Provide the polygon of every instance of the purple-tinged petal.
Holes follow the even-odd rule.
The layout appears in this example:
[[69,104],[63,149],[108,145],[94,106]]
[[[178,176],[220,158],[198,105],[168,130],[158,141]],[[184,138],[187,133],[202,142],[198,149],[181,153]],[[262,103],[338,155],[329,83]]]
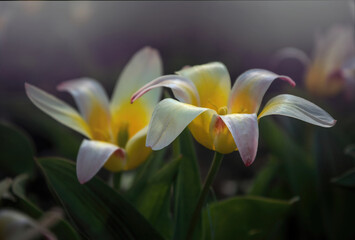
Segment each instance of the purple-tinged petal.
[[238,77],[235,83],[232,88],[228,103],[228,107],[229,113],[245,113],[249,114],[258,112],[262,99],[265,93],[271,84],[274,80],[279,79],[283,80],[287,82],[292,86],[295,86],[295,82],[290,78],[286,76],[278,75],[272,72],[266,70],[260,69],[252,69],[247,71]]
[[220,117],[226,125],[231,133],[234,139],[236,145],[240,153],[241,158],[246,166],[250,166],[253,162],[256,156],[258,145],[258,138],[259,134],[257,118],[256,114],[230,114],[228,115],[224,115],[220,116]]
[[180,76],[174,75],[167,75],[158,78],[150,82],[141,88],[135,93],[131,96],[131,103],[132,103],[139,98],[149,91],[155,88],[162,87],[167,87],[172,89],[174,95],[179,101],[195,105],[199,105],[199,96],[196,88],[194,84],[188,79]]
[[77,158],[77,176],[80,183],[82,184],[90,180],[104,165],[111,157],[116,157],[118,161],[122,161],[122,170],[124,166],[125,154],[124,150],[115,145],[105,142],[84,140],[81,145],[79,151]]

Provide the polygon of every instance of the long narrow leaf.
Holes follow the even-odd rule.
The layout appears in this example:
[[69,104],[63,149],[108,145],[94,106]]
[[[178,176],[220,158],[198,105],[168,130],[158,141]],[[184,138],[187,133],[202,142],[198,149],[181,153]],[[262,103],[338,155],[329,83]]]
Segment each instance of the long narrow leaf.
[[52,188],[66,210],[83,234],[90,239],[120,239],[124,240],[133,239],[163,239],[160,235],[136,209],[113,189],[108,186],[98,178],[96,177],[83,186],[79,183],[76,176],[75,165],[69,161],[56,158],[42,158],[37,160],[38,164],[41,168],[46,178],[48,185]]
[[170,204],[171,194],[171,189],[176,176],[177,171],[180,163],[180,158],[178,158],[173,160],[168,164],[158,171],[147,183],[145,187],[135,200],[134,204],[137,208],[158,231],[167,239],[171,239],[173,223],[172,225]]
[[[192,140],[191,135],[186,128],[180,135],[178,139],[180,148],[180,153],[182,157],[178,173],[174,192],[175,196],[175,203],[174,210],[175,218],[174,239],[176,240],[185,239],[188,229],[191,218],[197,203],[198,199],[201,189],[201,183],[199,169],[198,167],[196,154],[194,148],[194,144]],[[202,233],[202,225],[200,220],[196,226],[193,239],[201,239]]]

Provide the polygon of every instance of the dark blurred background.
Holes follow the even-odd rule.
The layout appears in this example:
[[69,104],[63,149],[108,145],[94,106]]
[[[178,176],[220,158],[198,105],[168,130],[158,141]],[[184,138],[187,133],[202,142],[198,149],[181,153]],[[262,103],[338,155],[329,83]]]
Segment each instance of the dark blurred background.
[[[275,117],[275,122],[282,126],[286,135],[294,142],[305,145],[304,149],[314,153],[313,143],[321,139],[328,142],[316,147],[323,155],[326,148],[331,148],[332,162],[324,167],[328,170],[322,173],[328,181],[355,164],[344,152],[344,148],[354,142],[352,124],[354,120],[354,102],[345,102],[342,96],[326,100],[308,96],[303,87],[304,66],[296,61],[289,61],[279,66],[272,66],[271,60],[276,51],[285,47],[295,47],[304,51],[311,57],[315,35],[337,25],[354,26],[354,2],[344,1],[253,1],[223,2],[81,2],[27,2],[0,2],[0,119],[10,122],[20,127],[33,138],[37,156],[54,155],[75,159],[76,154],[82,137],[57,123],[31,104],[24,93],[24,83],[28,82],[74,105],[73,101],[68,94],[56,92],[56,86],[62,81],[85,76],[94,78],[102,83],[110,96],[119,74],[132,55],[146,45],[159,49],[164,64],[164,74],[171,74],[186,65],[195,65],[215,61],[221,61],[227,66],[233,83],[242,72],[251,68],[263,68],[291,76],[297,82],[297,88],[292,90],[287,85],[275,83],[265,97],[264,102],[279,93],[293,93],[310,99],[328,111],[338,122],[331,135],[323,129],[316,133],[312,132],[318,127],[292,120]],[[215,184],[215,190],[219,198],[224,198],[238,194],[244,194],[249,191],[251,183],[270,160],[271,149],[266,143],[271,135],[265,135],[261,124],[260,145],[256,161],[251,167],[245,168],[237,152],[226,156]],[[213,154],[196,143],[202,174],[205,175]],[[275,194],[286,199],[295,194]],[[348,133],[346,138],[339,136],[343,133]],[[340,142],[332,136],[342,138]],[[315,157],[311,162],[317,165]]]

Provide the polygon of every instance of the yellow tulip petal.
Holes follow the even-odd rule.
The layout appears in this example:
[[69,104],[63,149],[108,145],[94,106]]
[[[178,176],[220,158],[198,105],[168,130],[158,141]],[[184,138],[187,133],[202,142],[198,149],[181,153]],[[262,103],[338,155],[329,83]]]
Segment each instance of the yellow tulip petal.
[[259,134],[257,118],[256,114],[231,114],[227,115],[219,116],[224,122],[228,128],[232,135],[241,157],[245,165],[248,166],[252,164],[256,156],[258,145],[258,138]]
[[200,105],[198,106],[209,108],[218,111],[218,109],[227,105],[228,98],[230,91],[231,83],[229,74],[225,66],[221,63],[217,62],[210,63],[186,68],[176,73],[192,81],[197,89],[200,99]]
[[215,150],[213,137],[210,133],[210,125],[216,113],[214,110],[210,110],[202,113],[198,116],[188,125],[189,129],[193,136],[196,140],[197,141],[205,147],[212,150]]
[[295,82],[287,76],[282,76],[266,70],[260,69],[252,69],[247,71],[238,77],[232,89],[228,104],[229,113],[245,113],[250,114],[258,112],[262,99],[265,93],[271,84],[275,79],[280,79],[286,81],[293,86],[295,86]]
[[151,152],[151,148],[149,148],[145,146],[148,127],[146,127],[140,131],[136,134],[128,141],[125,149],[127,154],[127,162],[124,169],[129,170],[133,169],[137,167],[145,161]]
[[155,88],[164,87],[171,88],[174,95],[178,100],[182,102],[187,103],[194,105],[199,105],[199,96],[196,88],[194,84],[190,80],[180,76],[174,75],[167,75],[158,78],[149,83],[145,85],[132,95],[131,102],[132,103],[149,91]]
[[[149,47],[145,47],[134,55],[125,67],[122,72],[115,87],[111,101],[110,109],[113,115],[117,116],[119,115],[115,113],[120,109],[121,109],[121,105],[125,105],[130,102],[130,99],[133,93],[142,86],[151,81],[162,75],[162,63],[158,51],[154,49]],[[161,94],[161,89],[155,89],[155,90],[138,101],[139,102],[144,102],[146,106],[145,107],[147,110],[147,114],[150,116],[155,106],[158,102]]]
[[[84,140],[81,145],[79,151],[77,158],[77,176],[80,183],[82,184],[90,180],[108,161],[112,161],[119,162],[121,166],[119,170],[123,170],[123,166],[125,165],[125,154],[124,150],[120,148],[115,145],[109,143],[98,141],[92,141]],[[118,170],[116,169],[109,169],[110,170]]]
[[197,117],[188,125],[189,129],[196,141],[203,145],[205,147],[211,150],[219,152],[225,154],[231,153],[237,149],[232,136],[228,129],[220,118],[218,114],[213,110],[209,110],[204,112]]
[[133,104],[129,102],[120,105],[118,109],[113,113],[112,118],[113,119],[112,126],[112,130],[114,138],[118,138],[122,131],[128,131],[128,139],[134,136],[138,132],[149,124],[149,121],[152,113],[150,111],[146,106],[145,102],[138,101]]
[[59,122],[63,124],[84,135],[89,138],[93,138],[91,132],[87,124],[83,118],[78,114],[78,112],[67,104],[53,96],[36,87],[26,83],[25,85],[26,93],[29,98],[33,103],[35,105],[47,114]]
[[154,150],[159,150],[169,145],[184,129],[194,119],[199,115],[209,109],[197,107],[193,106],[189,104],[181,103],[175,100],[167,98],[161,101],[156,107],[153,113],[151,120],[149,124],[147,137],[146,142],[146,146],[150,147]]
[[302,98],[286,94],[282,94],[284,95],[279,95],[271,99],[266,105],[263,110],[260,114],[258,118],[260,118],[269,115],[281,115],[295,118],[309,123],[323,127],[331,127],[335,125],[336,121],[326,112],[322,109],[316,105]]
[[84,117],[90,127],[93,137],[96,140],[108,141],[112,138],[112,134],[110,131],[111,118],[109,110],[109,105],[107,96],[104,90],[100,84],[93,79],[85,78],[79,78],[81,79],[72,80],[64,82],[58,86],[58,91],[68,91],[73,97],[78,106],[79,110]]

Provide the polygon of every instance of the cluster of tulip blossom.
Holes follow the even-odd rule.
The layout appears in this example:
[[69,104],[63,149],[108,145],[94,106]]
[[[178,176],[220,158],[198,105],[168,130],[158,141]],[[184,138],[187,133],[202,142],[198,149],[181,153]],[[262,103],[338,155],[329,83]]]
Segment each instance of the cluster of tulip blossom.
[[[302,98],[287,94],[279,95],[269,100],[263,109],[259,111],[263,96],[273,81],[279,79],[295,87],[295,82],[289,77],[276,74],[267,70],[259,69],[252,69],[245,72],[238,77],[232,87],[229,73],[224,64],[215,62],[185,68],[172,75],[162,76],[162,64],[158,51],[146,46],[134,55],[121,74],[110,102],[103,88],[97,81],[89,78],[84,78],[67,81],[58,86],[58,91],[66,91],[70,93],[78,106],[79,112],[64,102],[36,87],[29,84],[25,84],[27,95],[36,106],[56,120],[63,124],[84,135],[87,139],[83,140],[77,156],[77,176],[81,184],[88,181],[103,167],[113,172],[134,169],[146,160],[152,150],[159,150],[169,145],[187,126],[197,142],[208,148],[224,155],[237,150],[246,166],[251,165],[256,157],[259,136],[258,121],[263,117],[270,115],[281,115],[294,118],[323,127],[332,127],[336,121],[326,112],[314,104]],[[166,98],[159,102],[162,87],[166,87],[171,89],[176,99]]]

